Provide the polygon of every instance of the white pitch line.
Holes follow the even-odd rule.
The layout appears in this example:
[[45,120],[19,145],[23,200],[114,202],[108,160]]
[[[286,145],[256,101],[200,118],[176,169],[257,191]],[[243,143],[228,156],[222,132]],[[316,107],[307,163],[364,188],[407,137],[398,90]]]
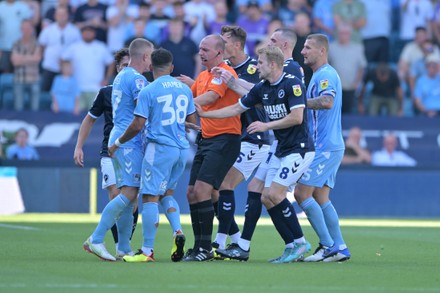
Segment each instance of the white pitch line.
[[41,229],[33,227],[17,225],[4,224],[0,223],[0,227],[11,229],[25,230],[29,230],[34,231],[40,230]]

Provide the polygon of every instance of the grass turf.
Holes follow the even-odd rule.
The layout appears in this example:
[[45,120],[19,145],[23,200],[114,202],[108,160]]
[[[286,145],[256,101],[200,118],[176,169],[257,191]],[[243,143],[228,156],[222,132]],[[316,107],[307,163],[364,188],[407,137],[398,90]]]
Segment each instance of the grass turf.
[[[440,292],[440,269],[438,251],[440,243],[439,222],[401,221],[343,221],[343,234],[352,254],[352,259],[344,263],[313,263],[271,264],[266,261],[281,254],[283,249],[282,241],[268,219],[263,219],[263,225],[257,227],[251,247],[251,256],[249,262],[225,261],[216,261],[205,263],[172,263],[169,257],[171,246],[171,232],[168,224],[162,218],[157,236],[155,254],[156,262],[130,264],[122,262],[105,262],[82,250],[82,244],[96,226],[96,217],[80,215],[22,215],[11,217],[0,217],[0,292],[120,292],[124,290],[132,292],[210,292],[373,292]],[[304,233],[314,247],[317,243],[317,239],[313,231],[306,221],[302,220]],[[131,244],[134,249],[141,246],[141,225],[139,225]],[[185,223],[184,228],[189,246],[193,243],[191,227]],[[113,252],[114,247],[110,232],[106,238],[108,251]]]

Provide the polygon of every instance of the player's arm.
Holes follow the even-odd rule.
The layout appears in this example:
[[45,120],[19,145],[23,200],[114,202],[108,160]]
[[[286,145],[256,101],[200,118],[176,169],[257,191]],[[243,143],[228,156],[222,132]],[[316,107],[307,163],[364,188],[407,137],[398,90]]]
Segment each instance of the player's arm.
[[219,67],[215,67],[211,70],[214,72],[227,84],[229,88],[241,96],[243,96],[249,93],[250,89],[252,89],[255,84],[246,81],[242,79],[237,78],[229,71],[223,68]]
[[195,105],[197,112],[200,117],[209,118],[226,118],[235,116],[240,114],[246,111],[246,109],[244,108],[238,103],[219,109],[211,111],[203,111],[200,105],[196,103]]
[[334,99],[333,96],[327,95],[324,94],[316,98],[311,99],[307,99],[307,105],[309,109],[318,110],[327,110],[332,108],[334,103]]
[[114,144],[109,147],[108,152],[111,157],[119,147],[126,142],[130,140],[138,134],[143,128],[147,119],[143,117],[135,115],[131,123],[120,137],[115,140]]
[[90,133],[93,126],[96,120],[88,114],[84,117],[84,118],[81,124],[78,135],[77,141],[74,152],[74,161],[77,166],[84,167],[84,161],[83,146]]
[[187,116],[185,122],[185,128],[186,132],[189,132],[191,128],[192,129],[196,131],[200,131],[200,126],[197,125],[197,116],[195,111],[194,113]]
[[283,129],[295,126],[296,125],[300,125],[303,121],[304,107],[298,107],[291,109],[291,112],[286,116],[281,119],[268,122],[255,121],[248,126],[247,130],[250,134],[258,132],[262,132],[267,131],[271,129],[275,130],[276,129]]

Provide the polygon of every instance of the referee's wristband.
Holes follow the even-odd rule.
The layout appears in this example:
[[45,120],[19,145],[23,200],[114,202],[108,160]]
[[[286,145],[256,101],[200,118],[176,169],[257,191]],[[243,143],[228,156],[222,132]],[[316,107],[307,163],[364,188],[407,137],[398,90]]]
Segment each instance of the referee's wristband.
[[121,145],[121,141],[120,143],[119,138],[115,140],[114,144],[118,147],[122,146]]

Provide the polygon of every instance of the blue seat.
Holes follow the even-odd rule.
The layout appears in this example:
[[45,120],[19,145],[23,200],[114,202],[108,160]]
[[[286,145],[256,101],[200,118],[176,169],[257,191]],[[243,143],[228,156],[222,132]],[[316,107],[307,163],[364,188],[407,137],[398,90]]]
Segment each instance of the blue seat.
[[0,108],[6,108],[8,104],[12,109],[13,105],[14,95],[13,88],[14,78],[14,74],[10,73],[3,73],[1,74],[0,75]]

